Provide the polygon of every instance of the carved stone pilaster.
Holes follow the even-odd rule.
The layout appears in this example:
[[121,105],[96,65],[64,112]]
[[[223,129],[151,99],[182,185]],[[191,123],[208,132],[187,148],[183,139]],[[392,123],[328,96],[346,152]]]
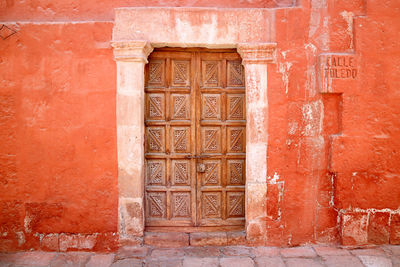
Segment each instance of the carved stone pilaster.
[[119,229],[120,241],[128,242],[136,240],[137,237],[143,236],[144,226],[144,205],[143,201],[144,193],[144,106],[145,99],[144,90],[144,68],[147,61],[147,58],[154,48],[146,41],[121,41],[111,43],[114,50],[114,55],[117,65],[117,135],[118,169],[119,205]]
[[237,49],[242,58],[242,63],[245,68],[246,90],[247,113],[246,117],[247,123],[246,128],[247,132],[246,153],[246,226],[247,240],[257,245],[263,245],[264,236],[266,232],[266,225],[264,220],[267,216],[267,211],[265,202],[267,190],[266,180],[267,176],[268,129],[268,82],[267,77],[268,64],[275,62],[275,55],[276,43],[258,43],[256,44],[238,44]]
[[243,44],[238,44],[237,49],[238,52],[241,56],[243,61],[241,62],[244,64],[250,63],[253,64],[258,64],[275,63],[275,58],[276,58],[275,54],[276,48],[276,43],[241,43]]
[[117,61],[143,61],[144,63],[148,63],[147,58],[149,55],[153,50],[153,48],[148,41],[138,40],[140,41],[124,41],[112,42],[111,44],[114,49],[114,59]]

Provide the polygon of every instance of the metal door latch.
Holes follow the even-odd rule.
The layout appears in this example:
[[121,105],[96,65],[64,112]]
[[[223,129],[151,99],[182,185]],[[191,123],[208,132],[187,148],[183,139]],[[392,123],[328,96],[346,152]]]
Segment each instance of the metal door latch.
[[205,164],[201,163],[197,163],[197,172],[202,173],[204,173],[206,170]]

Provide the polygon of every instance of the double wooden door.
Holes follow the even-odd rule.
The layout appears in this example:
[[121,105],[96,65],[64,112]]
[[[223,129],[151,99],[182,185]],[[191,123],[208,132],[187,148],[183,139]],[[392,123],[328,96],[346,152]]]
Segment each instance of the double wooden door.
[[149,62],[146,66],[145,85],[146,100],[145,105],[145,156],[146,162],[145,185],[145,219],[147,229],[167,228],[193,230],[203,229],[242,228],[245,222],[245,172],[246,114],[244,72],[239,54],[232,50],[222,50],[218,51],[194,49],[182,50],[165,49],[154,51],[149,58]]

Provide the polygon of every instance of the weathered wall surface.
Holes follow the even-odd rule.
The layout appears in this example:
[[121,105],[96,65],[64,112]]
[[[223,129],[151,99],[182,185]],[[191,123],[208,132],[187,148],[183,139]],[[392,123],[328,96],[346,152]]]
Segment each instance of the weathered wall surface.
[[[115,111],[115,64],[109,44],[113,23],[81,23],[49,24],[19,23],[11,25],[18,29],[18,33],[1,42],[1,114],[1,124],[0,231],[0,250],[39,248],[41,243],[44,248],[58,249],[58,235],[52,235],[60,233],[61,249],[68,244],[75,248],[103,249],[102,240],[108,241],[103,246],[112,246],[117,224],[117,185]],[[82,241],[75,241],[78,233],[90,236],[80,237]]]
[[[269,78],[274,84],[270,86],[270,123],[268,163],[269,176],[266,183],[270,183],[267,202],[270,215],[267,219],[267,243],[284,245],[308,242],[341,242],[346,245],[374,243],[399,243],[400,172],[399,155],[399,81],[399,50],[400,4],[395,1],[344,1],[303,1],[302,8],[284,9],[278,10],[276,16],[276,41],[278,45],[278,63],[273,69]],[[324,82],[319,83],[320,69],[319,57],[321,53],[338,53],[338,57],[347,54],[353,58],[352,66],[358,71],[356,78],[342,79],[340,70],[350,62],[339,62],[343,66],[331,67],[339,70],[328,89],[324,91]]]
[[215,0],[125,0],[106,0],[102,1],[90,0],[76,0],[78,1],[65,0],[56,2],[49,0],[30,0],[26,1],[16,0],[5,0],[0,3],[0,17],[7,20],[34,21],[60,21],[83,20],[88,21],[95,20],[97,21],[112,20],[114,16],[114,8],[123,7],[208,7],[231,8],[279,8],[294,6],[297,0]]
[[[115,98],[116,90],[116,69],[111,47],[113,8],[123,6],[165,6],[274,7],[275,26],[274,41],[278,44],[277,65],[269,65],[269,126],[267,208],[265,243],[269,245],[295,245],[309,242],[354,244],[387,243],[400,244],[400,92],[400,52],[400,4],[396,1],[305,0],[297,3],[288,0],[274,1],[101,1],[79,1],[73,3],[69,1],[11,1],[0,2],[0,21],[18,32],[0,42],[0,217],[0,251],[36,249],[57,250],[108,250],[117,247],[117,224],[118,205]],[[354,58],[353,66],[357,71],[357,76],[346,79],[334,75],[326,88],[319,79],[322,54],[341,53]],[[4,37],[7,29],[3,28],[0,33]]]

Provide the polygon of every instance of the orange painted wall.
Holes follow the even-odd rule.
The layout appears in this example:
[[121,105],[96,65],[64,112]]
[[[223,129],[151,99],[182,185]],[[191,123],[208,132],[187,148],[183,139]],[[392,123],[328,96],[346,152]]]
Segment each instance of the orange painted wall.
[[[88,23],[48,24],[18,23],[18,33],[1,42],[1,137],[1,143],[0,214],[1,249],[23,248],[38,248],[40,236],[35,236],[35,233],[45,234],[50,233],[114,233],[117,229],[117,165],[115,117],[115,64],[109,44],[113,23]],[[26,243],[18,245],[18,241],[24,239]]]
[[[325,2],[313,0],[291,1],[215,1],[201,0],[139,1],[24,1],[7,0],[0,3],[0,21],[18,32],[0,43],[0,251],[37,249],[52,250],[113,250],[117,247],[118,198],[115,105],[116,83],[116,68],[110,44],[113,24],[113,8],[124,6],[169,6],[266,7],[275,8],[275,38],[278,45],[277,64],[269,66],[269,119],[268,184],[265,244],[285,246],[303,244],[309,242],[354,244],[389,243],[400,244],[400,78],[400,4],[395,0],[329,0]],[[325,52],[354,52],[358,60],[359,75],[356,82],[339,84],[335,90],[339,93],[321,94],[318,84],[318,55]]]
[[[274,216],[266,219],[270,230],[266,235],[267,244],[293,245],[309,242],[339,242],[346,245],[380,244],[385,243],[399,244],[400,172],[399,154],[400,114],[399,74],[400,46],[400,4],[395,1],[343,1],[327,1],[326,5],[318,1],[302,1],[302,8],[280,9],[276,17],[276,41],[278,45],[278,64],[271,67],[269,79],[273,84],[269,92],[270,112],[268,167],[270,177],[277,175],[281,184],[272,184],[269,188],[267,203]],[[358,61],[358,80],[337,84],[334,94],[319,94],[317,54],[328,53],[354,53]]]

